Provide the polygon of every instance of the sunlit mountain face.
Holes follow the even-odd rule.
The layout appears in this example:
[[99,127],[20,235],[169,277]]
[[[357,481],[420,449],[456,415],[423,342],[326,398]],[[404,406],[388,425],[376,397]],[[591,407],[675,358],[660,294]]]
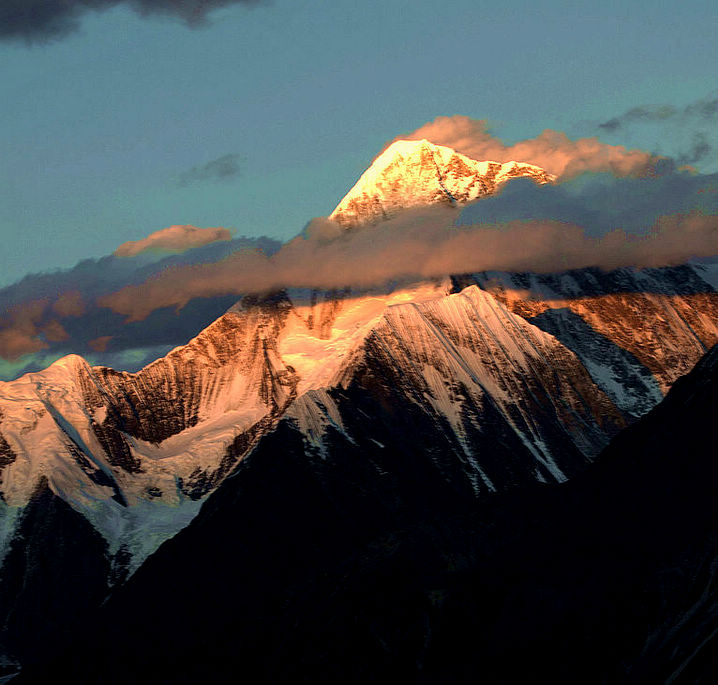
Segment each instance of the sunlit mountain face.
[[417,141],[401,140],[393,143],[381,153],[330,215],[330,219],[349,226],[383,220],[402,209],[433,204],[462,204],[494,194],[502,185],[512,178],[527,177],[540,184],[556,181],[556,177],[534,165],[512,161],[504,163],[474,160],[447,147],[433,144],[424,139]]
[[[712,500],[708,491],[713,469],[701,441],[709,436],[715,354],[706,354],[718,341],[718,299],[711,267],[694,262],[662,267],[584,268],[550,273],[493,271],[446,273],[361,287],[259,289],[247,293],[192,340],[134,373],[92,365],[76,354],[0,386],[0,462],[3,658],[9,672],[23,666],[16,682],[43,682],[49,672],[82,682],[224,682],[225,673],[243,673],[259,682],[362,681],[388,677],[420,682],[525,676],[575,682],[663,680],[685,671],[707,677],[715,673],[701,646],[712,640]],[[477,160],[426,140],[399,140],[385,149],[331,213],[339,241],[423,206],[480,203],[521,178],[542,187],[558,179],[533,163]],[[117,646],[130,634],[134,643],[117,664]],[[96,637],[81,629],[97,625]]]

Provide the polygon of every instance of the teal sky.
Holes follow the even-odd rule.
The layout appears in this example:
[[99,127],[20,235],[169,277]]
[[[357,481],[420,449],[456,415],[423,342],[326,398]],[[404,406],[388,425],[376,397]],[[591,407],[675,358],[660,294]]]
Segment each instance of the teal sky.
[[[122,5],[106,12],[84,14],[79,32],[46,44],[0,41],[0,233],[4,247],[0,261],[0,286],[29,273],[69,267],[79,260],[111,253],[118,245],[174,224],[229,227],[237,234],[288,239],[312,217],[328,214],[388,139],[409,132],[438,115],[462,114],[490,121],[494,133],[509,142],[534,136],[547,127],[565,131],[572,136],[597,135],[607,141],[678,156],[690,142],[694,123],[634,124],[603,135],[596,125],[641,104],[669,104],[679,108],[717,93],[718,11],[714,1],[689,1],[679,4],[650,1],[594,2],[503,2],[396,0],[381,2],[278,0],[257,6],[231,5],[211,13],[209,26],[193,28],[167,17],[141,17]],[[228,155],[237,155],[239,174],[225,179],[201,178],[182,184],[191,170]],[[718,171],[718,159],[713,151],[695,164],[702,172]]]

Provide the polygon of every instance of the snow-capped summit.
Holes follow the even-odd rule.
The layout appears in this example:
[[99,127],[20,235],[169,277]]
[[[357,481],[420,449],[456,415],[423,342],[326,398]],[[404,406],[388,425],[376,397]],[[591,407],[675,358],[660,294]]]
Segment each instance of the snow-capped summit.
[[423,138],[422,140],[397,140],[381,153],[330,215],[331,219],[346,225],[380,221],[400,209],[422,205],[441,203],[466,203],[494,193],[501,184],[514,177],[528,177],[541,184],[552,182],[556,178],[538,166],[514,161],[503,163],[492,161],[476,161],[448,147],[436,145]]

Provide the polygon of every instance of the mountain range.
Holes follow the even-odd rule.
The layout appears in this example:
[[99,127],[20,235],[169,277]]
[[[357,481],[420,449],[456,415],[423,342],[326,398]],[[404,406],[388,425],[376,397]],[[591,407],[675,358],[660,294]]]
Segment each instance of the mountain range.
[[[364,682],[380,675],[419,682],[472,681],[483,671],[491,683],[520,676],[528,658],[539,674],[587,682],[680,675],[687,664],[712,675],[714,666],[690,661],[713,636],[712,540],[708,481],[694,484],[709,459],[699,438],[709,432],[708,403],[715,393],[715,352],[690,371],[718,341],[718,296],[709,267],[688,264],[655,269],[579,270],[553,274],[479,272],[360,290],[291,290],[245,297],[195,338],[134,374],[93,366],[74,354],[0,387],[0,518],[2,658],[8,673],[24,667],[16,682],[41,682],[47,667],[88,682],[224,682],[223,667],[257,675],[257,682]],[[351,232],[415,206],[478,202],[518,176],[546,185],[556,179],[534,165],[474,160],[425,140],[394,142],[378,157],[329,217]],[[78,649],[77,630],[89,620],[101,626],[88,651]],[[587,676],[580,664],[595,664],[608,644],[610,655]],[[625,624],[621,645],[611,644],[610,628]],[[586,616],[585,631],[574,631],[578,611]],[[660,492],[677,498],[660,511]],[[676,485],[671,474],[685,469],[689,475]],[[652,515],[667,539],[649,528]],[[688,587],[690,573],[704,585]]]

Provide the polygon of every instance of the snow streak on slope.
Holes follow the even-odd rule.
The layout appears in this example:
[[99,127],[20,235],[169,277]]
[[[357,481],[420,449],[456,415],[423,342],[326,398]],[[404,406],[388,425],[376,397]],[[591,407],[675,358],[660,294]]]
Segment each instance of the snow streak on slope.
[[296,371],[300,379],[297,386],[298,395],[311,389],[332,387],[341,381],[345,369],[351,366],[353,359],[367,335],[378,323],[389,307],[408,302],[416,303],[443,297],[452,290],[449,278],[434,282],[425,282],[388,292],[380,290],[353,295],[349,292],[318,302],[318,292],[289,292],[293,306],[279,339],[278,348],[283,360]]
[[[286,413],[305,436],[309,451],[316,450],[324,458],[336,458],[346,449],[336,442],[339,435],[373,463],[371,452],[383,449],[384,431],[388,430],[390,439],[402,443],[402,430],[409,431],[403,440],[406,444],[417,440],[412,428],[401,428],[414,422],[424,436],[425,450],[471,483],[474,494],[499,490],[536,480],[560,482],[581,470],[616,431],[626,424],[622,414],[596,385],[578,359],[550,335],[527,323],[477,287],[469,287],[458,295],[390,306],[369,333],[359,353],[337,387],[326,391],[311,390],[298,398]],[[357,414],[365,414],[366,422],[356,422]],[[418,452],[415,457],[419,461],[426,457]]]
[[342,200],[329,218],[349,226],[383,220],[403,208],[440,203],[466,203],[496,192],[499,186],[512,178],[529,177],[538,183],[547,183],[556,179],[537,166],[513,161],[505,163],[473,160],[447,147],[435,145],[426,140],[414,141],[399,140],[389,146],[374,162]]
[[13,382],[0,384],[0,433],[12,459],[3,469],[1,490],[6,501],[15,507],[26,504],[40,479],[46,476],[50,489],[83,513],[108,540],[112,555],[121,550],[135,556],[135,564],[194,517],[202,498],[220,482],[294,396],[295,375],[276,355],[276,341],[289,304],[281,298],[257,303],[247,299],[237,311],[227,313],[188,344],[135,374],[120,373],[101,367],[91,368],[78,356],[65,357],[41,373],[29,374]]
[[[308,441],[323,453],[327,431],[334,431],[359,444],[347,418],[348,406],[335,393],[357,386],[371,367],[378,398],[395,403],[398,410],[417,411],[459,455],[477,491],[506,488],[526,478],[562,480],[591,458],[620,426],[651,408],[678,376],[685,372],[718,337],[718,303],[713,289],[693,268],[637,271],[623,269],[607,275],[591,270],[548,276],[525,274],[479,274],[376,291],[289,291],[262,298],[246,297],[191,341],[134,374],[89,365],[78,356],[68,356],[43,371],[0,385],[0,495],[6,504],[0,536],[11,537],[18,507],[23,507],[43,477],[51,490],[90,520],[109,542],[110,554],[131,559],[131,569],[194,516],[202,502],[285,415],[295,422]],[[405,207],[436,203],[463,203],[488,195],[513,176],[527,176],[542,184],[554,178],[532,164],[479,162],[424,140],[396,142],[380,155],[331,216],[351,227],[381,219]],[[529,458],[504,472],[484,464],[489,434],[504,452],[527,452]],[[376,377],[393,387],[378,389]],[[366,407],[380,414],[383,406]]]

